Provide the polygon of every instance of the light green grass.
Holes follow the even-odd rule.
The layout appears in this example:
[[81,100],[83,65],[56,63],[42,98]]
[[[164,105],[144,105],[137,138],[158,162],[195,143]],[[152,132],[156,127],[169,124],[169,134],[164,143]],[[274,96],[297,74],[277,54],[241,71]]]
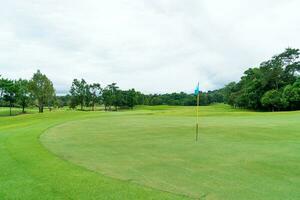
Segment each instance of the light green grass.
[[[68,122],[54,127],[46,131],[41,137],[41,142],[61,159],[90,170],[94,171],[100,175],[90,173],[90,179],[104,176],[123,180],[124,186],[130,187],[130,192],[135,193],[132,188],[136,188],[136,184],[147,187],[154,188],[149,194],[155,194],[154,199],[164,199],[165,193],[159,193],[158,190],[167,191],[174,194],[186,195],[192,198],[219,199],[300,199],[300,112],[261,113],[236,110],[224,105],[215,105],[200,108],[200,134],[198,143],[194,141],[195,111],[194,107],[171,107],[165,106],[149,107],[145,106],[139,107],[133,111],[106,113],[100,115],[86,114],[85,119]],[[61,164],[64,168],[58,168],[55,173],[71,173],[74,169],[80,175],[88,173],[82,169],[77,168],[51,156],[44,151],[46,161],[51,160]],[[65,113],[61,113],[65,121],[69,121],[69,117],[74,118],[75,113],[67,117]],[[149,198],[147,194],[139,199]],[[24,137],[20,130],[19,135]],[[41,131],[34,135],[39,136]],[[46,170],[50,167],[45,164]],[[27,138],[27,142],[33,141]],[[14,153],[20,153],[16,149]],[[72,184],[78,184],[75,180]],[[38,146],[41,152],[42,147]]]
[[0,117],[0,200],[32,200],[51,199],[55,200],[66,199],[161,199],[181,199],[185,197],[176,195],[147,187],[141,186],[127,181],[123,181],[104,176],[68,162],[57,157],[50,152],[40,143],[39,138],[42,133],[50,128],[69,121],[82,119],[105,118],[105,112],[87,112],[65,111],[57,111],[41,114],[34,114],[22,115],[11,117]]

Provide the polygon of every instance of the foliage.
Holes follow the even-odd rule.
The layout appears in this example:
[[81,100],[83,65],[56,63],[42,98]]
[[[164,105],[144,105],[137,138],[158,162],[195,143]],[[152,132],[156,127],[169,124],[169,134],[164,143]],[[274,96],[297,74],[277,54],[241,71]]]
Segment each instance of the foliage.
[[73,108],[74,108],[78,105],[80,105],[82,111],[85,103],[87,90],[86,91],[87,84],[85,80],[83,79],[82,79],[79,81],[78,79],[74,79],[70,90],[71,98],[71,103],[70,107]]
[[300,109],[299,104],[300,102],[296,95],[300,85],[296,83],[300,72],[300,66],[299,57],[300,53],[298,49],[287,48],[284,52],[278,55],[274,56],[270,60],[263,62],[259,67],[247,69],[244,73],[244,75],[238,83],[233,82],[227,85],[222,89],[224,93],[223,93],[225,102],[235,107],[247,108],[257,110],[269,110]]
[[15,103],[17,99],[16,99],[18,91],[18,89],[16,85],[15,86],[15,81],[7,79],[3,79],[3,77],[0,81],[0,95],[1,99],[3,102],[7,102],[10,108],[10,115],[12,115],[12,111],[11,110]]
[[25,107],[26,107],[30,104],[31,98],[29,88],[29,81],[24,79],[20,79],[15,82],[16,87],[18,88],[16,96],[17,96],[17,102],[22,108],[22,112],[25,113]]
[[283,98],[282,92],[274,89],[266,92],[263,96],[261,100],[262,105],[267,108],[271,108],[273,112],[275,110],[280,110],[282,108],[286,108],[288,105],[288,103],[285,98]]
[[55,91],[52,83],[47,77],[47,76],[41,73],[39,69],[33,76],[29,83],[28,87],[31,94],[36,101],[36,104],[39,109],[39,113],[40,111],[42,113],[44,109],[44,106],[49,104],[50,101],[53,100],[53,99],[55,95]]
[[285,87],[283,92],[283,96],[289,104],[289,109],[292,110],[300,109],[300,78],[298,78],[292,85],[290,84]]
[[[138,102],[138,104],[145,105],[172,105],[191,106],[195,106],[196,104],[196,96],[193,94],[189,94],[182,92],[178,93],[164,94],[144,95],[144,102]],[[222,90],[214,90],[216,91],[201,92],[199,93],[200,97],[200,105],[208,105],[214,103],[218,103],[223,102],[223,95],[221,91]]]
[[92,106],[92,109],[95,110],[95,107],[96,103],[101,103],[101,97],[102,89],[100,85],[101,84],[96,83],[92,83],[94,84],[87,85],[87,93],[89,97],[88,99],[88,103],[89,101],[88,105]]
[[113,84],[110,84],[103,89],[103,93],[102,95],[103,101],[105,108],[105,110],[111,110],[112,106],[114,106],[117,111],[118,106],[121,102],[120,96],[121,98],[121,96],[119,88],[116,83],[111,83]]
[[[105,110],[117,110],[121,108],[128,108],[132,109],[135,105],[161,105],[184,106],[196,106],[196,95],[185,93],[186,92],[161,94],[144,94],[134,89],[124,90],[120,89],[115,82],[103,88],[99,83],[88,84],[84,79],[74,79],[68,95],[56,97],[52,82],[38,70],[30,81],[21,79],[17,80],[13,80],[5,79],[0,77],[0,105],[9,107],[20,106],[25,113],[25,108],[34,102],[39,108],[42,113],[44,106],[53,107],[61,107],[68,106],[74,110],[78,105],[82,111],[86,107],[90,107],[93,111],[97,105],[104,105]],[[271,59],[261,63],[259,67],[250,68],[245,71],[239,82],[231,82],[221,89],[205,92],[199,92],[201,106],[224,102],[236,108],[243,108],[257,110],[293,110],[300,109],[300,63],[299,59],[300,53],[299,49],[287,48],[283,53],[273,56]]]

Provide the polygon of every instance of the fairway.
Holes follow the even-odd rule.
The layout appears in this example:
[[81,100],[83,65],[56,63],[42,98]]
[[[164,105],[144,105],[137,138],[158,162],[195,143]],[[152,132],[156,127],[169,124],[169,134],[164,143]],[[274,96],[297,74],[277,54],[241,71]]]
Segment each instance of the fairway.
[[[195,116],[195,109],[191,107],[170,107],[166,106],[146,107],[140,107],[132,111],[95,114],[84,114],[86,118],[66,122],[48,129],[40,138],[43,145],[61,159],[82,167],[81,170],[87,169],[96,172],[95,176],[111,177],[115,180],[120,180],[128,185],[152,188],[151,194],[168,195],[173,194],[179,198],[187,197],[205,199],[300,199],[300,122],[300,112],[259,113],[233,109],[222,104],[200,108],[200,133],[198,142],[194,141]],[[166,198],[159,195],[158,199]],[[164,193],[159,191],[170,192]]]
[[102,116],[104,112],[90,112],[62,111],[56,111],[42,114],[29,114],[10,117],[0,117],[0,124],[0,200],[13,200],[17,199],[28,200],[34,200],[45,199],[50,200],[79,199],[173,199],[182,199],[185,197],[141,186],[124,181],[113,179],[87,170],[81,167],[72,164],[55,156],[51,153],[40,143],[39,138],[41,134],[50,128],[69,121],[83,119],[91,119]]

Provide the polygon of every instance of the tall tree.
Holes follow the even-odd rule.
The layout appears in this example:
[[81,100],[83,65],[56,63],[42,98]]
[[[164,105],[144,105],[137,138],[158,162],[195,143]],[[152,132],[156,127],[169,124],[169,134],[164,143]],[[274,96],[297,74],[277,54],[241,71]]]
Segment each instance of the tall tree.
[[128,107],[132,109],[137,103],[137,94],[135,90],[133,89],[129,89],[131,90],[126,91],[127,95],[127,101],[126,103]]
[[[260,66],[256,68],[251,68],[245,71],[243,76],[240,81],[236,84],[230,84],[224,88],[224,97],[225,101],[234,106],[245,108],[256,109],[254,110],[263,109],[268,109],[271,107],[275,110],[284,109],[288,108],[285,106],[290,102],[285,102],[286,98],[280,97],[279,93],[281,94],[284,88],[288,85],[293,85],[299,75],[300,69],[299,55],[300,55],[299,49],[287,48],[284,52],[278,55],[273,56],[271,59],[260,64]],[[289,91],[287,88],[286,95]]]
[[15,83],[17,87],[17,95],[16,93],[17,102],[22,108],[22,113],[25,113],[25,107],[27,107],[31,99],[30,96],[29,85],[29,81],[24,79],[20,79],[15,82]]
[[119,89],[116,83],[112,83],[104,88],[103,91],[102,95],[103,101],[105,108],[106,111],[108,107],[110,111],[111,110],[111,106],[114,106],[117,111],[119,103],[117,96],[118,98],[119,90]]
[[87,84],[85,80],[83,79],[82,79],[79,81],[78,79],[74,79],[70,90],[71,98],[72,99],[71,101],[73,105],[80,105],[82,111],[85,103],[87,91]]
[[49,104],[47,103],[53,99],[55,95],[55,91],[53,85],[53,84],[47,77],[47,76],[41,73],[40,70],[37,70],[37,71],[29,82],[29,90],[33,97],[37,102],[37,107],[39,108],[39,112],[42,113],[44,110],[44,106],[47,105]]
[[291,85],[292,84],[287,85],[284,89],[283,94],[284,98],[289,102],[289,109],[291,110],[300,109],[300,78],[298,78],[298,80]]
[[101,97],[102,89],[100,85],[101,84],[95,83],[91,84],[90,83],[89,87],[90,103],[92,107],[92,110],[95,110],[95,107],[96,103],[100,103]]
[[1,77],[1,74],[0,76],[0,105],[1,105],[3,100],[5,89],[5,84],[6,86],[5,81],[6,83],[5,79]]
[[13,80],[4,79],[2,83],[3,85],[4,93],[3,97],[4,101],[8,102],[9,104],[10,111],[10,115],[12,115],[12,106],[13,108],[15,101],[16,103],[16,98],[18,89],[17,86]]

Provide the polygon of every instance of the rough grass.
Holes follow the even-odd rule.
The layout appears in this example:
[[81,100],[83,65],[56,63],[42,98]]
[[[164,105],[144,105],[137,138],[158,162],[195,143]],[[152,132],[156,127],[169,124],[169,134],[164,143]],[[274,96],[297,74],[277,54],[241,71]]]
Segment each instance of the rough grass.
[[[42,143],[62,160],[67,160],[76,165],[84,167],[79,169],[72,165],[64,162],[47,154],[49,158],[54,159],[58,162],[65,165],[65,169],[60,169],[55,172],[60,174],[65,170],[76,168],[79,174],[88,173],[83,168],[91,170],[99,174],[90,175],[90,178],[100,177],[104,179],[103,175],[126,181],[124,186],[130,187],[130,192],[135,193],[131,188],[140,188],[136,184],[156,189],[148,193],[157,195],[152,198],[164,199],[166,194],[158,192],[159,189],[175,194],[188,196],[192,198],[219,199],[300,199],[300,122],[300,112],[259,113],[242,110],[235,110],[225,105],[219,104],[200,108],[200,138],[198,142],[194,142],[195,108],[191,107],[145,106],[139,107],[133,111],[106,113],[100,115],[86,114],[86,119],[68,122],[54,127],[46,131],[41,138]],[[67,114],[63,113],[60,117]]]

